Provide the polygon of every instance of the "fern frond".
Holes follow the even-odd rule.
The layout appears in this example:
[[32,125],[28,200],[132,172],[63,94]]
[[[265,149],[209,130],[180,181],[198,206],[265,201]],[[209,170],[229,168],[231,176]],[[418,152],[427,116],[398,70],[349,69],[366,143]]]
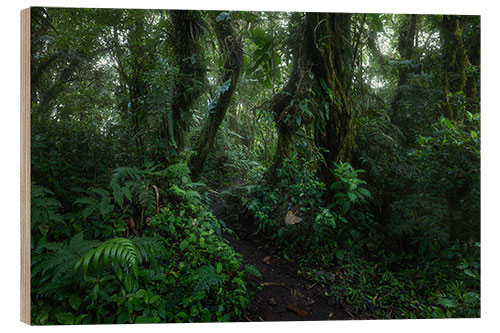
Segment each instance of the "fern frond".
[[135,239],[135,244],[138,250],[138,254],[139,254],[138,258],[140,263],[144,261],[148,260],[152,258],[156,258],[165,256],[168,252],[163,241],[156,237],[142,237],[139,239]]
[[31,189],[31,198],[39,197],[44,196],[47,194],[49,195],[53,195],[53,192],[48,189],[45,187],[38,185],[32,184]]
[[244,273],[249,274],[251,274],[260,278],[262,277],[262,275],[258,269],[257,270],[256,266],[250,264],[246,264],[244,268]]
[[196,272],[199,274],[198,281],[195,286],[194,293],[197,294],[201,292],[208,292],[212,286],[218,285],[222,285],[224,282],[224,278],[216,272],[212,265],[206,265],[199,268]]
[[32,275],[35,276],[40,273],[48,277],[53,280],[66,275],[71,271],[77,261],[86,253],[96,247],[101,243],[93,240],[87,241],[83,239],[83,233],[78,233],[70,240],[68,244],[60,243],[47,243],[40,246],[39,251],[44,247],[47,252],[39,256],[39,260],[34,263]]
[[119,167],[115,169],[115,171],[113,177],[114,178],[119,182],[124,182],[132,180],[135,181],[140,180],[143,175],[142,171],[136,167]]
[[190,174],[190,170],[188,166],[186,164],[182,163],[176,163],[178,164],[173,164],[167,167],[166,171],[165,169],[165,174],[167,178],[181,180],[183,176],[184,177],[188,177]]
[[93,198],[89,197],[83,197],[75,200],[74,204],[79,204],[86,205],[84,209],[82,210],[82,214],[85,220],[88,217],[95,211],[99,208],[99,204],[97,200]]
[[107,197],[111,194],[106,190],[101,188],[92,188],[91,191],[100,195],[103,197]]
[[100,246],[87,252],[84,256],[77,261],[73,270],[74,276],[80,267],[81,267],[84,278],[86,278],[91,262],[95,270],[100,262],[105,266],[109,264],[117,263],[128,268],[131,268],[136,278],[138,278],[138,265],[139,257],[138,250],[135,245],[131,240],[124,238],[114,238],[108,240],[100,245]]

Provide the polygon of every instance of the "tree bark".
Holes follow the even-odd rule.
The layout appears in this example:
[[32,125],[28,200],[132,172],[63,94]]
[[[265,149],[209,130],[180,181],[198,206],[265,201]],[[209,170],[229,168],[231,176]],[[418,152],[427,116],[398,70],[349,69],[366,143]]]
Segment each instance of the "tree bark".
[[[400,28],[398,44],[398,51],[402,59],[407,60],[412,60],[414,52],[415,40],[417,32],[417,28],[418,16],[413,14],[405,15]],[[393,118],[397,113],[399,104],[404,95],[403,87],[406,83],[408,79],[408,68],[404,67],[399,70],[399,77],[395,95],[391,105]]]
[[243,53],[241,40],[237,37],[232,24],[232,19],[224,19],[217,21],[215,12],[212,16],[213,25],[224,60],[223,73],[221,79],[221,86],[218,95],[211,106],[213,108],[208,111],[208,119],[204,124],[199,138],[196,150],[196,154],[191,160],[190,167],[193,177],[197,178],[203,170],[206,158],[212,149],[216,135],[230,105],[239,79],[243,57]]
[[[170,142],[177,154],[183,151],[186,141],[186,133],[188,132],[192,115],[191,109],[194,103],[198,98],[201,95],[206,75],[206,68],[204,58],[203,51],[200,45],[200,38],[203,32],[202,25],[202,19],[199,11],[173,10],[171,16],[174,25],[173,38],[173,51],[178,72],[176,77],[176,81],[172,109],[172,124],[166,118],[165,126],[172,126],[174,134]],[[166,127],[165,134],[171,132]]]
[[[443,81],[444,103],[444,115],[450,119],[455,119],[459,117],[457,104],[450,100],[451,95],[460,92],[466,92],[466,86],[467,78],[466,69],[469,65],[462,34],[466,20],[460,16],[443,15],[441,23],[441,32],[443,56]],[[469,87],[470,94],[474,91],[473,87]]]
[[309,43],[309,57],[312,63],[312,72],[314,76],[313,89],[316,93],[312,97],[317,107],[314,131],[314,137],[316,145],[322,153],[323,160],[318,169],[319,176],[325,183],[328,190],[327,197],[331,198],[333,194],[329,191],[331,183],[335,180],[333,174],[330,170],[337,161],[349,162],[354,148],[353,126],[352,121],[353,117],[350,107],[350,95],[352,75],[350,60],[351,20],[350,14],[327,13],[308,13],[306,20],[306,39]]
[[299,103],[310,96],[312,82],[310,77],[311,71],[311,65],[308,57],[307,44],[305,33],[305,22],[296,30],[296,35],[291,38],[292,44],[293,60],[292,69],[287,83],[281,91],[272,97],[269,104],[269,108],[272,114],[278,136],[275,154],[271,165],[265,176],[266,180],[271,184],[275,184],[278,180],[277,171],[282,165],[285,158],[287,158],[290,152],[290,148],[294,141],[296,132],[299,126],[294,118],[301,112],[298,107]]
[[277,182],[277,171],[289,153],[299,126],[295,120],[298,115],[304,116],[299,108],[300,102],[308,101],[313,110],[314,118],[314,142],[321,152],[323,161],[318,168],[319,177],[324,181],[328,188],[335,178],[329,169],[333,167],[334,162],[350,160],[354,146],[352,119],[352,113],[350,109],[350,92],[352,79],[351,28],[351,14],[307,13],[302,27],[298,31],[295,39],[297,43],[294,47],[294,61],[289,80],[283,90],[271,99],[270,106],[278,133],[278,140],[273,163],[266,176],[267,180],[272,183]]

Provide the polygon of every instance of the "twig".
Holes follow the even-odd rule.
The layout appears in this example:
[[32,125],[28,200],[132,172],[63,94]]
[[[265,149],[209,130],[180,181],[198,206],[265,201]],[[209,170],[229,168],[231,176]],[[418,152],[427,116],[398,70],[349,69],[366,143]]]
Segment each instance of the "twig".
[[316,285],[317,285],[318,282],[314,282],[314,283],[307,287],[307,290],[309,290]]

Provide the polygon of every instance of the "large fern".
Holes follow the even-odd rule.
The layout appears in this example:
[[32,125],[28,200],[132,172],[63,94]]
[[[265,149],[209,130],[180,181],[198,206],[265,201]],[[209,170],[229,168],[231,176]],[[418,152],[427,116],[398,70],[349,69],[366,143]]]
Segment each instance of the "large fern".
[[42,186],[32,184],[31,189],[31,222],[32,228],[36,227],[40,230],[48,228],[49,225],[53,223],[61,223],[63,219],[62,215],[58,213],[61,206],[60,202],[54,198],[54,194],[48,189]]
[[104,267],[117,263],[129,269],[131,269],[136,278],[138,278],[138,273],[139,251],[133,242],[126,238],[113,238],[106,241],[96,248],[91,250],[78,260],[75,265],[73,271],[74,275],[76,275],[80,268],[85,279],[86,277],[91,263],[96,270],[101,263]]
[[125,197],[131,202],[139,208],[147,208],[155,205],[156,201],[156,197],[155,192],[151,190],[151,179],[154,177],[161,177],[162,173],[154,170],[154,168],[146,168],[142,170],[136,167],[117,167],[110,183],[115,201],[120,206],[123,201],[123,197]]
[[93,249],[99,246],[101,242],[93,240],[84,240],[83,233],[78,233],[72,237],[68,243],[56,242],[42,244],[33,250],[32,265],[32,291],[34,295],[39,295],[43,297],[55,294],[63,287],[70,283],[72,279],[71,273],[75,264],[80,258]]
[[92,188],[89,190],[89,194],[98,194],[101,198],[96,198],[92,196],[87,196],[79,198],[75,200],[74,204],[79,204],[85,206],[81,212],[85,220],[95,212],[98,211],[102,217],[105,217],[113,210],[114,206],[111,202],[111,198],[110,194],[107,190],[100,188]]

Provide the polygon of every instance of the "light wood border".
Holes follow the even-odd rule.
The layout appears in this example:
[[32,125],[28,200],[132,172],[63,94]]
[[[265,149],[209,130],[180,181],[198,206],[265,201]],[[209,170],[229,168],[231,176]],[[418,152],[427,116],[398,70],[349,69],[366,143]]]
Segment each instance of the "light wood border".
[[30,325],[31,313],[31,272],[30,268],[31,264],[30,247],[30,193],[31,185],[30,174],[31,170],[30,147],[31,142],[30,109],[31,80],[30,77],[31,68],[30,57],[30,38],[31,14],[30,7],[21,11],[21,67],[20,71],[21,75],[20,121],[21,125],[20,136],[21,147],[20,148],[20,177],[21,183],[20,194],[21,205],[20,209],[21,223],[20,227],[21,249],[20,255],[21,263],[20,279],[21,287],[20,294],[21,298],[20,303],[20,321]]

